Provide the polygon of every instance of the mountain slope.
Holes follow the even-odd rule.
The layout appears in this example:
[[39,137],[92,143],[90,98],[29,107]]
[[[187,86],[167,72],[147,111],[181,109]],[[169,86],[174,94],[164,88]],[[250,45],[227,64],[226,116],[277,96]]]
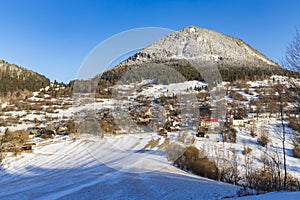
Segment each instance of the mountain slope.
[[9,63],[2,60],[0,60],[0,96],[5,96],[11,93],[18,91],[25,91],[23,90],[35,91],[50,84],[50,80],[44,76],[37,73],[18,66],[13,64],[9,64]]
[[190,61],[204,62],[217,66],[222,76],[223,80],[233,81],[241,79],[246,79],[255,80],[265,78],[275,74],[280,75],[291,75],[291,72],[283,68],[241,40],[214,31],[191,26],[179,31],[171,34],[161,39],[149,46],[143,49],[115,67],[108,71],[103,73],[101,79],[108,80],[114,82],[114,79],[118,80],[126,71],[134,66],[138,66],[151,63],[160,63],[176,69],[180,73],[188,80],[202,80],[201,76],[198,72],[192,65]]
[[210,30],[191,26],[179,31],[171,34],[165,37],[139,52],[127,60],[127,64],[131,61],[137,61],[144,62],[142,61],[153,60],[151,61],[174,58],[175,59],[195,59],[208,60],[212,62],[216,62],[233,65],[246,66],[250,64],[261,65],[266,65],[279,66],[277,64],[262,54],[251,47],[241,40],[217,32]]
[[[167,199],[219,199],[229,196],[234,196],[240,187],[218,182],[187,173],[180,170],[169,164],[162,155],[148,154],[148,152],[138,153],[138,148],[143,148],[144,142],[148,142],[152,138],[146,135],[141,139],[133,135],[125,135],[121,137],[107,137],[107,141],[95,138],[87,138],[74,141],[65,141],[53,143],[46,145],[38,145],[32,154],[26,154],[16,157],[10,157],[4,165],[3,171],[0,174],[0,199],[108,199],[156,199],[160,198]],[[137,153],[133,153],[128,157],[122,157],[124,151],[120,149],[113,152],[107,151],[115,147],[113,145],[119,145],[123,148]],[[99,160],[93,156],[96,155],[100,158],[111,158],[111,162],[103,162],[104,160]],[[134,147],[132,141],[139,142]],[[110,164],[117,166],[113,169]],[[94,153],[89,152],[92,148]],[[154,171],[150,168],[155,166]]]

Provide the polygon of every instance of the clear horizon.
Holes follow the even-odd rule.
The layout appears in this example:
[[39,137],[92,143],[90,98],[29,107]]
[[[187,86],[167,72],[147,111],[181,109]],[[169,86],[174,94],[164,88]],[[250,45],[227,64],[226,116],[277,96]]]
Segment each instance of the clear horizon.
[[296,28],[300,26],[299,21],[300,2],[295,0],[290,1],[270,0],[261,1],[257,0],[247,1],[230,0],[225,2],[220,0],[214,1],[145,1],[141,3],[137,1],[88,1],[78,0],[74,1],[68,0],[46,0],[42,1],[34,0],[21,1],[15,0],[0,0],[1,6],[0,22],[3,28],[0,34],[0,58],[8,62],[37,72],[46,76],[52,80],[68,83],[71,79],[76,79],[79,68],[91,51],[100,43],[112,36],[121,32],[135,28],[150,27],[160,27],[175,30],[180,30],[188,26],[192,25],[213,30],[242,40],[274,61],[280,64],[280,60],[284,57],[287,44],[294,38]]

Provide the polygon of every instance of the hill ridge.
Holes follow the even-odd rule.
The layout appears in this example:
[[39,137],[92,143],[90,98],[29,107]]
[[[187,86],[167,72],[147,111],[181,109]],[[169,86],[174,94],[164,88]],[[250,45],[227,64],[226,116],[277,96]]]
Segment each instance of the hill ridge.
[[12,94],[18,91],[22,91],[26,90],[31,91],[36,91],[46,86],[50,85],[50,81],[47,77],[36,72],[34,72],[30,70],[19,66],[15,64],[11,64],[6,61],[2,60],[0,60],[0,96],[7,96],[9,93]]

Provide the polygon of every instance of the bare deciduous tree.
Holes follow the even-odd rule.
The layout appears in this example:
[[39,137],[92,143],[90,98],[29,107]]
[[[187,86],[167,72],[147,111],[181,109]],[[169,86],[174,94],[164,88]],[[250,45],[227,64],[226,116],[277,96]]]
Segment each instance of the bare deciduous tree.
[[[295,71],[300,72],[300,33],[299,29],[296,29],[296,33],[292,41],[287,47],[286,54],[285,58],[283,62],[283,66],[291,70]],[[287,90],[288,93],[287,93],[286,97],[293,101],[294,108],[293,110],[295,118],[288,117],[290,118],[290,124],[292,119],[296,121],[296,124],[299,124],[299,116],[298,119],[300,108],[300,103],[299,105],[300,99],[300,94],[299,92],[300,86],[293,81],[291,81],[289,89],[290,91]],[[283,121],[282,109],[282,105],[280,102],[280,110],[282,122],[283,132],[283,149],[284,147],[285,131]],[[286,178],[287,180],[286,173],[286,165],[285,167],[284,188],[285,190],[286,188]],[[284,155],[284,166],[285,164],[285,153]],[[280,94],[280,98],[282,97]]]
[[294,38],[290,44],[289,44],[287,48],[286,53],[285,60],[284,58],[283,64],[286,68],[291,69],[291,70],[300,72],[300,32],[298,28],[296,31],[296,34]]
[[286,88],[281,84],[279,80],[278,81],[274,88],[277,93],[278,97],[279,110],[281,122],[282,130],[282,139],[281,137],[282,143],[283,158],[284,176],[284,186],[284,191],[286,188],[287,174],[286,157],[286,150],[285,146],[286,136],[286,130],[284,122],[285,120],[284,114],[284,110],[286,99]]
[[[296,28],[296,33],[291,43],[287,46],[286,55],[282,63],[284,67],[294,71],[300,72],[300,30]],[[299,114],[300,112],[300,85],[298,84],[294,81],[290,81],[290,87],[289,98],[294,100],[294,114]],[[300,128],[300,119],[294,118],[294,125],[297,125],[299,130]]]

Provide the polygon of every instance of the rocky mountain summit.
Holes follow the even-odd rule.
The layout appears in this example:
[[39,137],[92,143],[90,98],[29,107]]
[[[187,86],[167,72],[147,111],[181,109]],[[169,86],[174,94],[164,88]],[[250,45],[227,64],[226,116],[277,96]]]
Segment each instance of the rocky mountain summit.
[[[260,80],[275,75],[292,76],[296,74],[283,68],[273,61],[241,40],[210,30],[193,26],[190,26],[177,32],[172,33],[154,43],[131,56],[121,63],[100,75],[96,76],[97,79],[103,79],[112,83],[121,78],[128,70],[145,65],[152,66],[156,65],[155,69],[161,68],[160,64],[174,69],[181,74],[187,80],[203,80],[199,69],[195,69],[195,66],[202,67],[213,66],[221,75],[223,80],[232,82],[238,80]],[[143,75],[145,72],[141,72]]]
[[170,59],[199,59],[205,61],[209,61],[226,65],[242,66],[253,65],[263,65],[278,66],[278,64],[269,59],[261,53],[251,47],[243,41],[208,29],[200,28],[194,26],[190,26],[182,30],[171,34],[165,37],[127,59],[123,64],[135,64],[138,62],[143,62]]

